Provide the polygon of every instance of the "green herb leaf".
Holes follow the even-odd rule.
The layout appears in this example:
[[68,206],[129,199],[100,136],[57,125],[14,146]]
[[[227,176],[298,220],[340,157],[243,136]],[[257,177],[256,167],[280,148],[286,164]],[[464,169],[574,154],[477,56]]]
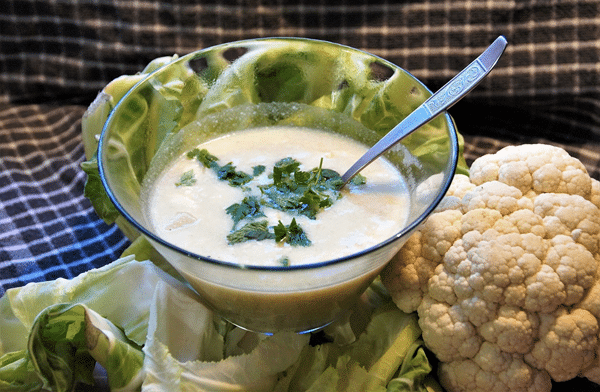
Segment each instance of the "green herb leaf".
[[241,203],[236,203],[226,208],[226,212],[230,215],[234,222],[234,228],[241,220],[249,218],[264,217],[265,215],[261,209],[260,201],[256,197],[252,196],[248,196],[243,199]]
[[308,172],[299,170],[300,163],[289,156],[277,162],[273,169],[272,184],[263,185],[259,187],[263,196],[262,201],[266,206],[315,219],[319,211],[332,205],[334,201],[341,197],[339,189],[342,184],[341,176],[334,170],[322,168],[323,159],[321,159],[319,166]]
[[355,185],[362,185],[366,184],[366,178],[362,175],[359,173],[358,173],[351,179],[351,183]]
[[195,148],[187,153],[187,158],[191,159],[195,158],[207,168],[212,168],[215,164],[218,159],[217,157],[209,153],[206,149],[201,149]]
[[261,221],[254,221],[246,224],[241,228],[231,233],[227,237],[228,241],[230,245],[237,243],[240,243],[248,241],[253,240],[259,241],[269,239],[274,239],[275,235],[269,231],[268,223],[265,219]]
[[277,225],[274,228],[274,233],[276,242],[280,242],[284,241],[287,235],[287,229],[285,225],[280,221],[279,221]]
[[316,215],[322,208],[321,204],[323,203],[323,206],[327,206],[331,205],[329,198],[318,193],[309,187],[303,194],[299,201],[301,204],[300,210],[298,212],[312,219],[316,219]]
[[299,171],[295,171],[297,172],[294,172],[293,180],[299,185],[308,185],[312,178],[313,177],[310,172]]
[[334,190],[338,190],[341,186],[343,182],[340,175],[337,171],[330,169],[320,169],[320,173],[319,180],[317,184],[322,186],[326,189]]
[[191,159],[197,159],[204,167],[213,169],[216,173],[218,178],[224,181],[228,181],[231,186],[241,186],[251,181],[253,177],[241,171],[237,171],[234,165],[230,162],[223,166],[220,166],[217,162],[219,158],[211,154],[205,149],[201,149],[195,148],[187,153],[187,157]]
[[253,167],[253,176],[256,177],[265,172],[266,168],[264,165],[258,165]]
[[282,256],[278,261],[282,266],[286,267],[290,265],[290,260],[288,256]]
[[196,183],[196,180],[194,176],[194,172],[193,170],[189,170],[189,171],[184,172],[181,176],[179,181],[174,184],[178,187],[181,186],[191,186]]
[[296,222],[295,218],[293,218],[290,224],[286,227],[280,220],[274,228],[275,238],[276,242],[282,242],[287,243],[293,246],[309,246],[311,242],[306,235],[301,227]]
[[287,157],[282,159],[275,163],[275,167],[279,168],[280,169],[284,172],[288,174],[294,173],[295,172],[299,170],[300,162],[291,157]]
[[230,185],[235,186],[240,186],[245,184],[251,181],[253,177],[241,171],[237,171],[234,165],[230,162],[223,166],[214,169],[216,170],[217,176],[220,180],[228,181]]

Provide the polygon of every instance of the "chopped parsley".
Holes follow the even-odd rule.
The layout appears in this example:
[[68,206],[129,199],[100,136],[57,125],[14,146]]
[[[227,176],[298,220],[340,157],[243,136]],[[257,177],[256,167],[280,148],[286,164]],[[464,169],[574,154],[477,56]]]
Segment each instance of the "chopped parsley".
[[[342,197],[340,188],[343,183],[339,174],[334,170],[323,168],[323,159],[320,160],[319,166],[309,171],[300,170],[301,163],[291,157],[286,157],[275,163],[273,170],[269,175],[270,182],[255,187],[261,192],[258,196],[251,194],[252,189],[247,184],[266,171],[265,166],[259,165],[252,168],[252,175],[237,170],[231,162],[221,166],[218,158],[204,149],[195,148],[187,153],[188,159],[196,159],[205,167],[213,170],[219,179],[228,182],[231,186],[240,187],[246,195],[240,203],[235,203],[225,209],[233,221],[232,229],[227,238],[229,245],[249,241],[274,240],[278,243],[294,246],[308,246],[312,243],[294,217],[289,225],[285,225],[280,221],[274,226],[270,226],[262,207],[267,207],[316,220],[318,213]],[[196,182],[193,171],[191,170],[182,175],[180,180],[176,185],[190,185]],[[352,180],[353,185],[363,185],[366,181],[363,175],[358,174]],[[281,264],[285,266],[289,265],[289,257],[282,257]],[[244,222],[241,228],[236,228],[240,222]]]
[[299,170],[300,163],[292,158],[287,157],[277,162],[274,167],[272,177],[273,182],[259,187],[263,196],[262,200],[265,205],[280,210],[306,216],[311,219],[315,219],[318,212],[332,205],[334,201],[341,197],[340,187],[342,183],[341,177],[336,171],[322,168],[322,158],[319,167],[307,172]]
[[230,162],[223,166],[214,169],[216,170],[217,176],[220,180],[228,181],[230,185],[235,186],[240,186],[245,184],[251,181],[253,177],[241,171],[237,171],[234,165]]
[[194,176],[194,172],[193,170],[189,170],[189,171],[184,172],[181,176],[179,181],[174,184],[178,187],[181,186],[191,186],[196,183],[196,180]]
[[241,203],[236,203],[226,208],[226,211],[231,217],[234,222],[234,229],[240,221],[251,218],[264,217],[265,215],[262,211],[260,202],[258,198],[254,196],[248,196],[243,199]]
[[258,165],[253,167],[253,176],[256,177],[265,172],[266,168],[264,165]]
[[191,159],[196,159],[205,167],[214,170],[220,180],[227,180],[231,186],[240,186],[245,184],[252,180],[253,177],[241,171],[237,171],[234,165],[230,162],[222,166],[217,163],[218,159],[217,157],[209,153],[206,149],[201,149],[195,148],[187,153],[187,157]]
[[362,174],[358,173],[349,181],[353,184],[359,186],[357,185],[362,185],[366,184],[366,179]]
[[294,217],[290,224],[286,226],[280,220],[274,228],[275,240],[279,243],[288,243],[293,246],[309,246],[311,242],[296,221]]
[[227,237],[228,242],[230,245],[247,241],[251,240],[255,240],[259,241],[269,239],[275,239],[275,234],[269,230],[268,224],[268,220],[262,220],[260,221],[254,221],[247,223],[241,228],[230,233]]
[[190,159],[196,158],[199,162],[203,164],[204,167],[209,168],[213,168],[213,165],[216,165],[216,161],[218,161],[217,157],[209,153],[206,149],[201,149],[195,148],[187,153],[187,157]]
[[282,256],[278,261],[282,266],[286,267],[290,265],[290,260],[288,256]]

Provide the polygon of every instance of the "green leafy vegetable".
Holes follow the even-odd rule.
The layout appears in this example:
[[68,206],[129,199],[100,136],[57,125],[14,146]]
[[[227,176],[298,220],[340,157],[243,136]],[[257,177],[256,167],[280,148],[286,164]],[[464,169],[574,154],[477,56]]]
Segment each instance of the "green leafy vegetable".
[[234,222],[234,228],[241,221],[245,219],[251,218],[264,217],[265,215],[262,211],[260,202],[258,198],[253,196],[248,196],[243,199],[241,203],[236,203],[226,208],[226,212],[230,215]]
[[276,242],[283,243],[287,243],[293,246],[309,246],[311,242],[296,221],[294,217],[290,224],[286,226],[280,220],[274,228],[275,238]]
[[270,239],[274,239],[275,237],[274,233],[269,230],[268,221],[264,220],[259,221],[253,221],[246,224],[239,229],[234,231],[227,236],[228,243],[231,245],[234,244],[254,240],[258,241]]
[[[432,368],[423,349],[415,314],[405,314],[395,307],[387,294],[378,287],[368,290],[369,304],[376,309],[366,316],[367,327],[359,330],[357,339],[340,346],[327,337],[326,331],[315,334],[276,333],[272,337],[241,330],[213,314],[184,283],[167,274],[148,261],[138,262],[130,255],[101,268],[88,271],[71,280],[60,279],[9,289],[0,301],[0,391],[70,390],[77,383],[92,383],[92,371],[95,361],[105,367],[109,385],[113,390],[130,391],[145,390],[195,390],[292,392],[297,391],[398,391],[442,392],[432,375]],[[141,248],[151,245],[146,241],[135,245],[135,253],[152,255]],[[347,323],[364,312],[355,309]],[[319,343],[311,337],[325,335]]]
[[221,180],[228,181],[230,185],[235,186],[240,186],[246,184],[252,180],[252,176],[248,175],[248,174],[241,171],[237,171],[235,167],[232,163],[227,163],[226,165],[216,168],[217,177]]
[[263,196],[262,202],[269,207],[315,219],[319,211],[332,205],[334,201],[342,197],[339,188],[342,183],[340,175],[332,169],[322,169],[322,158],[319,166],[308,172],[300,171],[300,163],[291,157],[287,157],[277,162],[273,168],[272,183],[259,186]]
[[265,172],[266,168],[264,165],[258,165],[253,167],[253,176],[256,177],[260,175],[264,172]]
[[417,314],[407,314],[400,311],[392,302],[388,301],[376,309],[366,328],[354,343],[338,347],[334,342],[305,347],[299,359],[286,373],[273,392],[300,391],[323,391],[327,392],[364,391],[382,392],[387,391],[409,391],[428,392],[434,383],[425,376],[431,373],[431,366],[422,348],[424,343],[420,340],[421,332],[417,322]]
[[121,330],[112,323],[84,305],[80,304],[56,304],[48,307],[37,316],[30,333],[28,351],[35,368],[49,383],[53,391],[62,392],[70,392],[77,382],[93,384],[93,371],[96,361],[105,368],[109,377],[110,388],[129,388],[134,389],[142,383],[138,373],[142,370],[144,356],[140,347],[128,340]]
[[0,369],[0,389],[9,391],[38,390],[35,386],[43,386],[48,389],[69,391],[76,382],[92,383],[91,374],[95,361],[105,367],[109,383],[113,388],[125,390],[137,390],[142,382],[141,370],[143,357],[140,348],[146,340],[150,305],[153,301],[152,293],[159,281],[183,288],[183,284],[166,274],[149,262],[137,262],[130,256],[118,260],[102,268],[91,270],[70,280],[61,279],[33,284],[8,290],[0,300]]
[[203,166],[207,168],[212,168],[219,166],[215,164],[218,160],[217,157],[209,153],[208,150],[204,149],[201,150],[196,148],[186,154],[189,159],[197,159]]
[[219,158],[209,153],[206,149],[201,149],[195,148],[187,153],[187,157],[191,159],[197,159],[204,167],[213,169],[220,180],[228,181],[231,186],[240,186],[245,184],[252,180],[253,177],[241,171],[237,171],[235,167],[231,162],[221,166],[217,163]]
[[82,169],[86,172],[87,176],[86,185],[84,189],[84,196],[90,200],[97,214],[108,224],[112,224],[120,215],[116,208],[109,198],[108,194],[105,193],[98,170],[98,163],[95,157],[87,161],[82,163]]
[[349,181],[353,184],[359,186],[357,185],[362,185],[366,184],[366,179],[362,174],[358,173]]
[[194,172],[193,170],[189,170],[189,171],[184,172],[181,176],[179,181],[174,185],[178,186],[190,186],[196,183],[196,180],[194,176]]
[[443,390],[432,374],[433,369],[430,363],[424,348],[423,340],[419,340],[411,345],[397,374],[387,385],[387,392],[411,392],[415,391],[424,392],[443,392]]

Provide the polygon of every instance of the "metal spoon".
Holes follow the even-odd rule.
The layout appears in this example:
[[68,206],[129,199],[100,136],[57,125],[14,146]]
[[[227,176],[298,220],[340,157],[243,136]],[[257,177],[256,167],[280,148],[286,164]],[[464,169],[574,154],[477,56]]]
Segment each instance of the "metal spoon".
[[503,53],[508,41],[503,36],[499,36],[483,53],[404,119],[383,137],[342,175],[344,185],[355,175],[366,166],[411,133],[434,118],[439,114],[449,108],[461,99],[477,85],[493,68]]

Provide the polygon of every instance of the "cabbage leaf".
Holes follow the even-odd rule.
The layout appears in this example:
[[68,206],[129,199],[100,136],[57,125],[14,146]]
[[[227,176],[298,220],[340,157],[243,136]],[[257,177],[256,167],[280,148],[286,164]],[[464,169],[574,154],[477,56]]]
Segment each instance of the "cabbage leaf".
[[[200,390],[211,391],[409,391],[437,391],[430,364],[424,351],[415,314],[406,314],[396,308],[377,283],[364,294],[365,304],[358,305],[341,326],[329,328],[316,334],[277,333],[271,336],[249,332],[236,327],[215,315],[201,303],[198,296],[183,283],[149,261],[138,261],[130,254],[104,267],[88,271],[70,280],[60,279],[9,289],[0,301],[0,391],[71,391],[77,384],[106,384],[111,390],[172,391]],[[143,250],[148,244],[135,243],[132,250]],[[326,336],[323,342],[314,341],[315,336]],[[99,374],[98,365],[105,370]],[[327,331],[345,331],[331,334]],[[355,332],[356,338],[348,337]]]
[[286,373],[275,388],[274,392],[299,391],[334,391],[338,392],[355,391],[391,392],[410,391],[426,392],[436,385],[436,380],[425,377],[431,374],[432,367],[425,353],[416,314],[407,314],[398,309],[391,301],[376,309],[367,327],[353,343],[343,346],[330,343],[305,347],[300,358]]

